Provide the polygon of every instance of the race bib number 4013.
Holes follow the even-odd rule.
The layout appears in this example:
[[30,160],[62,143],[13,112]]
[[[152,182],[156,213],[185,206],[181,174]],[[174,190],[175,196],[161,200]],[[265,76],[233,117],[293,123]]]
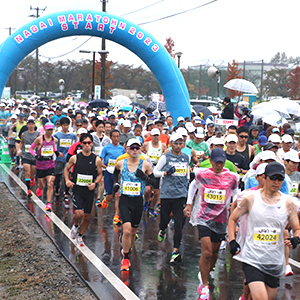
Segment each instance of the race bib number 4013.
[[225,199],[226,191],[224,190],[217,189],[205,188],[204,193],[204,201],[210,204],[223,204],[225,203]]

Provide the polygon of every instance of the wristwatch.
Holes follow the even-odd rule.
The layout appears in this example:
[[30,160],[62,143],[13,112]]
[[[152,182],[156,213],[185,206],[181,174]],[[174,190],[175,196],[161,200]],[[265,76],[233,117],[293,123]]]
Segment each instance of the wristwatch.
[[96,186],[94,187],[97,188],[99,184],[96,182],[94,182]]
[[242,167],[241,169],[240,167],[240,173],[244,172],[243,171]]

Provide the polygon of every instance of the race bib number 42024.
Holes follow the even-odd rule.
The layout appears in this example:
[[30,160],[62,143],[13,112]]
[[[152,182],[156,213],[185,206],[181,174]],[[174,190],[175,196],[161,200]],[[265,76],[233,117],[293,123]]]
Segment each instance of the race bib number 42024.
[[276,228],[259,227],[255,227],[254,229],[254,233],[253,240],[255,244],[260,245],[277,245],[279,238],[280,233],[280,229]]

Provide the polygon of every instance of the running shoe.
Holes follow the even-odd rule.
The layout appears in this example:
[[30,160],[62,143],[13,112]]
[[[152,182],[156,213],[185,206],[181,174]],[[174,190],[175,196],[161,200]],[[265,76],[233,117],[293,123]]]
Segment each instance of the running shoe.
[[128,287],[129,287],[129,271],[123,270],[122,274],[121,275],[121,279],[124,284]]
[[171,219],[169,223],[169,227],[172,229],[174,229],[175,222],[174,219]]
[[241,300],[247,300],[243,297],[245,296],[243,295],[238,299]]
[[43,193],[43,189],[41,189],[38,187],[36,191],[36,195],[39,197],[41,197],[42,193]]
[[33,195],[30,189],[29,189],[27,194],[27,198],[29,198],[33,196]]
[[150,201],[146,201],[143,206],[143,210],[145,213],[148,209],[148,208]]
[[52,207],[50,202],[48,202],[45,208],[45,211],[52,212]]
[[70,207],[69,202],[68,196],[66,194],[64,200],[65,204],[65,208],[68,209]]
[[158,203],[157,206],[157,208],[156,208],[159,213],[161,209],[161,203]]
[[114,217],[113,222],[113,224],[117,226],[121,226],[122,225],[122,221],[120,219],[119,215],[116,214]]
[[11,164],[13,168],[16,164],[13,160],[11,163]]
[[73,225],[70,232],[70,236],[73,240],[74,238],[75,240],[76,236],[78,230],[78,226],[76,227],[73,223]]
[[108,207],[109,203],[106,199],[105,197],[101,204],[102,208],[105,209]]
[[295,274],[293,272],[290,265],[286,265],[285,277],[286,276],[291,276]]
[[77,244],[81,247],[85,246],[84,242],[83,241],[82,236],[77,235],[76,240],[77,240]]
[[30,181],[30,186],[34,186],[36,182],[36,179],[35,178],[31,178]]
[[179,251],[175,251],[173,252],[172,253],[172,257],[171,255],[170,263],[178,263],[182,261],[182,256]]
[[101,208],[102,204],[100,199],[97,199],[95,204],[96,204],[97,207]]
[[139,237],[140,236],[136,233],[135,237],[135,241],[137,241]]
[[201,273],[199,270],[198,274],[199,284],[198,288],[198,292],[201,296],[201,291],[203,286],[202,275],[201,277]]
[[129,259],[125,259],[123,255],[123,257],[121,267],[121,271],[129,271],[130,266],[131,264],[130,265],[130,261]]
[[149,209],[149,216],[154,218],[157,217],[157,213],[158,212],[154,211],[154,209]]
[[209,286],[204,286],[203,288],[202,286],[201,293],[199,299],[200,300],[200,299],[203,300],[209,300]]
[[158,240],[159,242],[163,242],[165,238],[166,232],[167,231],[164,231],[160,230],[158,234]]

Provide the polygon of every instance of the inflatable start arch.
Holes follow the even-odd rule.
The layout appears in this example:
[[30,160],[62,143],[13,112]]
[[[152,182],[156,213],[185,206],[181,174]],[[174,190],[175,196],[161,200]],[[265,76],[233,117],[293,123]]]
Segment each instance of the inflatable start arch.
[[191,112],[188,91],[183,77],[174,60],[162,45],[158,43],[156,39],[138,26],[122,18],[103,12],[87,10],[70,10],[45,15],[27,24],[16,31],[3,42],[0,46],[0,95],[2,95],[3,89],[9,77],[17,65],[30,53],[35,49],[48,42],[64,37],[78,35],[84,35],[101,37],[115,42],[127,48],[137,55],[149,68],[153,73],[161,87],[165,100],[167,109],[176,121],[178,116],[190,116]]

